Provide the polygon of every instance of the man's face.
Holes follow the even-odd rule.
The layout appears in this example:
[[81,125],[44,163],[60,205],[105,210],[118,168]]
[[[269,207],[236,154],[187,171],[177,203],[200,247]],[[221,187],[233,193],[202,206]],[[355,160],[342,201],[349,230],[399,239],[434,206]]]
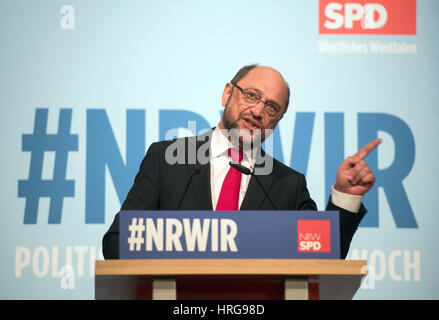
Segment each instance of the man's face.
[[240,143],[246,144],[260,138],[261,143],[267,137],[276,126],[283,114],[285,110],[287,98],[287,89],[285,81],[277,70],[267,67],[254,67],[245,77],[238,81],[237,85],[245,91],[249,91],[257,94],[259,98],[278,107],[278,113],[274,116],[270,115],[265,109],[264,102],[260,102],[254,105],[250,105],[245,101],[244,94],[230,83],[227,84],[224,90],[222,98],[222,103],[225,108],[222,118],[219,124],[219,129],[236,129],[239,136]]

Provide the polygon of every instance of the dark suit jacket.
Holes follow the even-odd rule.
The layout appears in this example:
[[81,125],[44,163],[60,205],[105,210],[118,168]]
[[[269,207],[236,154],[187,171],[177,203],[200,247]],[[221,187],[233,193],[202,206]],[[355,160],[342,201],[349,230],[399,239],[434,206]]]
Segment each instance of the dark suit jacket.
[[[183,138],[177,140],[184,143],[186,150],[184,164],[168,164],[165,160],[166,148],[176,140],[157,142],[152,144],[142,162],[134,183],[120,210],[176,210],[191,176],[198,164],[190,163],[187,150],[197,151],[204,143],[209,143],[212,131],[199,137]],[[259,180],[272,199],[278,210],[317,210],[317,206],[310,196],[307,187],[304,175],[273,159],[273,169],[270,175],[259,175]],[[210,167],[207,163],[198,174],[194,175],[181,204],[180,210],[213,210],[211,197],[210,174]],[[366,211],[362,204],[359,213],[352,213],[336,206],[329,200],[326,210],[340,210],[340,227],[341,257],[345,258],[348,252],[351,240]],[[251,177],[246,194],[239,210],[273,210],[272,206],[255,179]],[[103,238],[103,252],[105,259],[119,259],[119,212]],[[208,157],[209,147],[201,149],[206,151]]]

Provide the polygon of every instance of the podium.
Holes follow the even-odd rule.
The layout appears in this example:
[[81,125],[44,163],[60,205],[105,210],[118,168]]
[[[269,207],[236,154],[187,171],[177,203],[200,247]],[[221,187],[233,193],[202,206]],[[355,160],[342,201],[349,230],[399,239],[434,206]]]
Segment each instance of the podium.
[[340,247],[339,213],[335,211],[320,212],[304,211],[223,211],[219,212],[205,211],[120,211],[119,260],[96,261],[95,276],[95,298],[100,299],[233,300],[334,299],[351,299],[360,286],[362,277],[366,275],[366,261],[340,260]]
[[96,261],[95,270],[95,299],[113,299],[194,300],[263,300],[272,299],[277,300],[284,299],[288,300],[329,299],[352,299],[361,284],[361,280],[367,273],[365,260],[313,259],[150,259],[148,260],[116,260]]

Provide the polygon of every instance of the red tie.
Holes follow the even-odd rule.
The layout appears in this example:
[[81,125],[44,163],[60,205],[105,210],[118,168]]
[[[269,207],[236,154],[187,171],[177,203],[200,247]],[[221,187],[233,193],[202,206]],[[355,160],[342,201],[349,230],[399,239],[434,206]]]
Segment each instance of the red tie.
[[[239,195],[242,173],[232,167],[230,167],[228,172],[223,182],[216,208],[217,211],[224,210],[238,210]],[[235,148],[230,148],[228,151],[229,156],[231,157],[233,162],[240,164],[242,159],[243,155],[242,151]]]

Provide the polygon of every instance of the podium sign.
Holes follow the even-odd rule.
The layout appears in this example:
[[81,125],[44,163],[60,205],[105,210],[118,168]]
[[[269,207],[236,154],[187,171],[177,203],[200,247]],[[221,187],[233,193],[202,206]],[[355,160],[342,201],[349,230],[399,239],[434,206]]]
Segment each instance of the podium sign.
[[339,213],[335,211],[318,212],[314,211],[120,211],[120,259],[340,259],[339,218]]

